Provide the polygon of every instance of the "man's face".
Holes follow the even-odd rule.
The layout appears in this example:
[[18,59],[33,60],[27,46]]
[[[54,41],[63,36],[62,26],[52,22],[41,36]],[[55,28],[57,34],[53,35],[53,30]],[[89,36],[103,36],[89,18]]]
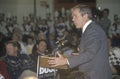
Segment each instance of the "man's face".
[[80,29],[78,28],[83,28],[83,27],[85,23],[85,19],[84,14],[82,17],[82,14],[81,14],[79,9],[74,9],[72,12],[72,20],[76,27],[76,28]]
[[103,11],[103,17],[108,17],[108,15],[107,11]]
[[17,47],[15,47],[11,44],[7,44],[6,47],[6,51],[8,55],[12,56],[16,56],[17,51]]

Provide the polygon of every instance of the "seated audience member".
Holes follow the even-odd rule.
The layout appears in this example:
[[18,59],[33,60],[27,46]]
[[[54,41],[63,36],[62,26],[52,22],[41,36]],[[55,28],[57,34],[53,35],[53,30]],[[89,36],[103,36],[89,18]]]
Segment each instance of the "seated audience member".
[[38,39],[36,40],[47,40],[47,38],[44,33],[40,33],[39,31],[38,35]]
[[29,70],[27,70],[23,71],[23,72],[18,79],[38,79],[37,76],[37,74],[36,73]]
[[115,43],[112,45],[116,46],[119,46],[120,48],[120,19],[118,15],[114,15],[114,21],[112,25],[109,30],[109,36],[113,39],[111,40]]
[[22,34],[22,28],[17,24],[13,24],[13,33],[17,33]]
[[67,31],[67,26],[64,22],[64,19],[63,18],[59,18],[56,22],[54,26],[55,34],[55,38],[56,36],[55,40],[58,41],[58,39],[60,39],[64,37],[64,32]]
[[36,33],[32,31],[29,33],[30,38],[31,36],[34,42],[35,43],[36,43],[37,37],[37,33]]
[[8,73],[6,68],[6,64],[1,60],[0,61],[0,79],[11,79]]
[[31,59],[30,57],[25,54],[20,54],[20,48],[21,50],[19,43],[14,41],[8,41],[6,44],[6,55],[3,60],[4,60],[5,63],[7,67],[8,72],[10,75],[12,79],[18,79],[18,78],[24,70],[28,69],[32,69],[30,68],[34,67],[34,63]]
[[117,54],[117,52],[116,52],[114,47],[111,46],[111,41],[112,40],[108,39],[109,49],[109,60],[112,72],[113,75],[120,75],[120,58]]
[[[39,32],[37,38],[37,40],[46,40],[47,45],[49,46],[50,45],[49,42],[49,41],[44,33],[40,32],[42,33]],[[49,47],[49,48],[50,48],[51,47]]]
[[[48,54],[47,42],[44,40],[40,40],[38,41],[37,42],[34,47],[33,50],[32,54],[30,55],[31,57],[36,63],[35,62],[36,67],[34,67],[33,71],[37,72],[37,66],[38,62],[37,64],[38,56],[40,57]],[[55,69],[46,68],[42,67],[38,68],[38,78],[43,79],[54,79],[54,74],[55,76],[54,72],[55,74]]]
[[23,42],[22,41],[22,35],[18,33],[13,33],[12,38],[12,40],[19,43],[21,48],[21,49],[20,53],[22,54],[26,54],[26,49]]
[[114,38],[118,36],[119,34],[119,20],[118,15],[114,15],[114,21],[112,25],[109,30],[109,36],[110,38]]
[[22,28],[23,30],[22,31],[24,35],[28,35],[31,30],[31,26],[30,26],[28,18],[30,17],[24,16],[23,17],[23,21]]
[[34,42],[32,37],[28,36],[27,38],[27,42],[25,47],[27,52],[27,55],[30,55],[32,53],[32,49],[34,45]]
[[49,27],[47,23],[47,20],[43,19],[42,18],[41,23],[38,28],[40,33],[43,33],[46,37],[47,40],[49,40]]

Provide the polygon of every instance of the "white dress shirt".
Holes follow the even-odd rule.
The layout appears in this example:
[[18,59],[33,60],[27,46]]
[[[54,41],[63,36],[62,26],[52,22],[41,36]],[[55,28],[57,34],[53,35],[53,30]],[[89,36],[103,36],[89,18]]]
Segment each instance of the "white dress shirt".
[[83,34],[89,24],[93,21],[92,20],[88,20],[90,21],[86,22],[84,26],[83,27],[82,32]]

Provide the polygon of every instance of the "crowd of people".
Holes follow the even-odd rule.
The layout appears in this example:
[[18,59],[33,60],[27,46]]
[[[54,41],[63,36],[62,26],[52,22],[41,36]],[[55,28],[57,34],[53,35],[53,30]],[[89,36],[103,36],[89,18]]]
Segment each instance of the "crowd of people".
[[[18,79],[18,78],[22,79],[25,78],[26,75],[24,75],[26,71],[26,69],[28,74],[31,70],[32,71],[32,74],[37,74],[33,76],[35,77],[39,77],[41,79],[52,79],[55,77],[54,74],[57,71],[54,69],[44,68],[40,67],[40,69],[37,69],[37,62],[38,56],[48,55],[49,54],[53,54],[54,56],[55,51],[59,50],[57,49],[67,52],[70,50],[70,54],[69,55],[76,49],[72,48],[77,46],[77,37],[78,35],[74,33],[71,33],[70,30],[69,31],[67,25],[65,22],[65,18],[62,17],[55,21],[54,27],[53,26],[50,26],[52,24],[50,21],[50,20],[41,19],[35,20],[31,14],[29,17],[23,17],[23,24],[19,25],[17,22],[17,18],[16,16],[9,18],[5,19],[4,13],[3,15],[1,12],[0,23],[0,55],[2,62],[4,62],[6,65],[6,74],[10,76],[7,76],[1,73],[5,78],[10,77],[8,78],[14,79]],[[51,31],[51,28],[53,27],[54,29],[54,32]],[[74,37],[70,37],[70,34],[74,35],[72,36]],[[44,70],[48,70],[43,72],[40,72]],[[68,46],[68,47],[65,46],[69,45]],[[50,25],[48,25],[49,23]],[[70,43],[71,41],[71,45]],[[47,72],[49,73],[46,73]]]
[[[25,73],[30,73],[36,79],[37,79],[38,76],[41,79],[53,79],[55,78],[54,73],[58,71],[54,69],[45,69],[41,67],[38,72],[37,66],[37,62],[38,56],[50,55],[50,54],[54,55],[56,51],[60,50],[60,51],[64,52],[62,53],[69,56],[74,55],[71,53],[77,52],[79,51],[78,46],[79,42],[81,39],[81,29],[77,30],[71,22],[71,20],[70,20],[65,17],[58,17],[57,20],[53,21],[50,18],[46,19],[37,18],[37,20],[33,15],[25,16],[23,18],[23,23],[21,24],[20,25],[17,21],[17,16],[13,16],[8,18],[3,14],[5,13],[0,13],[0,78],[2,77],[6,79],[25,79],[26,75],[22,74]],[[96,23],[100,25],[109,39],[110,43],[109,59],[112,72],[116,75],[120,75],[120,54],[119,56],[120,50],[120,19],[118,15],[114,15],[114,22],[111,22],[109,18],[108,17],[109,13],[109,9],[103,9],[105,10],[101,11],[97,14],[97,12],[92,16],[94,17],[93,19]],[[43,72],[42,74],[41,71],[43,70],[49,70],[46,72],[50,71],[49,75]],[[112,56],[114,55],[115,57]]]

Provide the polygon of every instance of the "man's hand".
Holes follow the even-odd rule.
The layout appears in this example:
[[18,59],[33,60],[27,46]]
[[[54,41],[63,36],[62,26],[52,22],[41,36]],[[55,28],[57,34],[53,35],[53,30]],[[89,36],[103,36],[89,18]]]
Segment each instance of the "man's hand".
[[51,67],[62,66],[68,64],[67,62],[67,58],[63,57],[61,54],[57,53],[58,57],[50,57],[48,61],[48,62],[50,66]]

